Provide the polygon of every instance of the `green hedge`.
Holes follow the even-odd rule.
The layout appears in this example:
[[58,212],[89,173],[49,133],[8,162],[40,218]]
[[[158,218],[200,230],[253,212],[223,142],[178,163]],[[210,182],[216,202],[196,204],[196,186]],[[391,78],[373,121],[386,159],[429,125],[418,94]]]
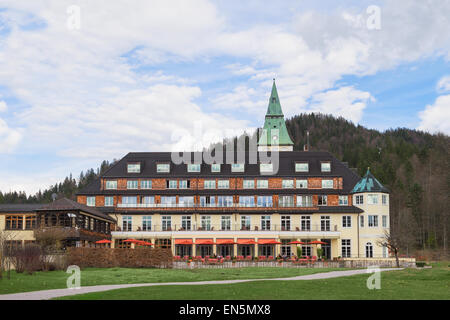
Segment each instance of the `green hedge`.
[[416,262],[416,266],[422,268],[425,266],[426,266],[426,262]]

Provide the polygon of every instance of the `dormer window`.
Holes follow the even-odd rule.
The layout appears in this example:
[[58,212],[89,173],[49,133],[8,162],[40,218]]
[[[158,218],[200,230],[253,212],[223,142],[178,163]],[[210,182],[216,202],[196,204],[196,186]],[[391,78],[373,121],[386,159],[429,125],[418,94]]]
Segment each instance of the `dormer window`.
[[200,171],[200,164],[188,164],[187,167],[187,171],[190,172],[199,173]]
[[234,172],[244,172],[244,164],[242,163],[234,163],[236,164],[231,164],[231,171]]
[[214,173],[219,173],[221,170],[221,164],[211,164],[211,172]]
[[324,172],[331,172],[331,163],[329,162],[321,162],[321,171]]
[[159,163],[161,164],[157,164],[157,173],[169,173],[170,171],[170,164],[166,163],[163,164]]
[[309,166],[308,162],[298,162],[296,163],[295,164],[295,171],[298,172],[309,172]]
[[260,173],[272,173],[273,171],[273,164],[271,163],[261,163],[260,166]]
[[128,163],[127,166],[127,172],[130,173],[140,173],[141,171],[141,167],[140,163]]

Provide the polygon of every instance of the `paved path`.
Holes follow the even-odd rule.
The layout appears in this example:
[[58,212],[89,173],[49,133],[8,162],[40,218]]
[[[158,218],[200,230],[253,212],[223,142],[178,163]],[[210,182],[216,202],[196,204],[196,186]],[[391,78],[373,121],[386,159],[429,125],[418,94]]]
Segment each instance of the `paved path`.
[[[367,269],[360,269],[356,270],[333,271],[293,277],[283,278],[257,279],[225,280],[191,282],[178,282],[156,283],[127,284],[109,285],[89,286],[76,289],[57,289],[36,291],[11,294],[0,295],[0,300],[45,300],[59,297],[96,292],[135,287],[159,286],[180,285],[199,285],[222,284],[230,284],[256,281],[285,280],[309,280],[324,279],[348,276],[367,273]],[[384,268],[380,271],[402,270],[404,268]]]

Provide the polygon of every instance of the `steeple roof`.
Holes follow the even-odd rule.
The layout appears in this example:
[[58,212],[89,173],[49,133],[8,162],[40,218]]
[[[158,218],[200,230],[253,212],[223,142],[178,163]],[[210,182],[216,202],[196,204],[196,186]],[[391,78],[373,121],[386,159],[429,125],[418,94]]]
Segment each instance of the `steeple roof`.
[[282,112],[281,106],[274,78],[270,99],[269,97],[269,103],[267,111],[266,116],[284,116]]
[[351,193],[377,192],[385,193],[389,193],[389,190],[378,181],[373,175],[368,168],[366,173],[364,177],[358,182],[356,184],[353,189]]
[[269,146],[273,145],[286,146],[293,146],[293,142],[287,130],[276,86],[274,78],[274,80],[268,106],[267,112],[265,117],[265,121],[262,134],[259,139],[258,146]]

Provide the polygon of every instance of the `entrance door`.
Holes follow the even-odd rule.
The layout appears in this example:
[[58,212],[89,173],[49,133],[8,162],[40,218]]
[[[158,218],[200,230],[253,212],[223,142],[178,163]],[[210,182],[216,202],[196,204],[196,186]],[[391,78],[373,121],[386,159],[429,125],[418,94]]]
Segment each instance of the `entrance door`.
[[240,248],[240,254],[245,257],[247,256],[251,256],[252,255],[251,253],[251,249],[250,245],[241,245]]
[[192,254],[192,246],[190,245],[176,245],[176,251],[177,255],[178,255],[182,257],[187,256],[191,256]]
[[326,259],[331,259],[331,240],[329,239],[322,239],[320,240],[324,242],[327,244],[322,244],[321,246],[323,250],[323,254]]
[[273,256],[273,245],[259,245],[259,256],[264,256],[268,257],[269,256]]
[[212,246],[210,245],[199,245],[200,253],[200,255],[204,258],[206,256],[211,256],[212,254]]
[[219,245],[218,248],[219,249],[218,251],[220,256],[224,257],[228,256],[232,256],[233,249],[233,245]]

